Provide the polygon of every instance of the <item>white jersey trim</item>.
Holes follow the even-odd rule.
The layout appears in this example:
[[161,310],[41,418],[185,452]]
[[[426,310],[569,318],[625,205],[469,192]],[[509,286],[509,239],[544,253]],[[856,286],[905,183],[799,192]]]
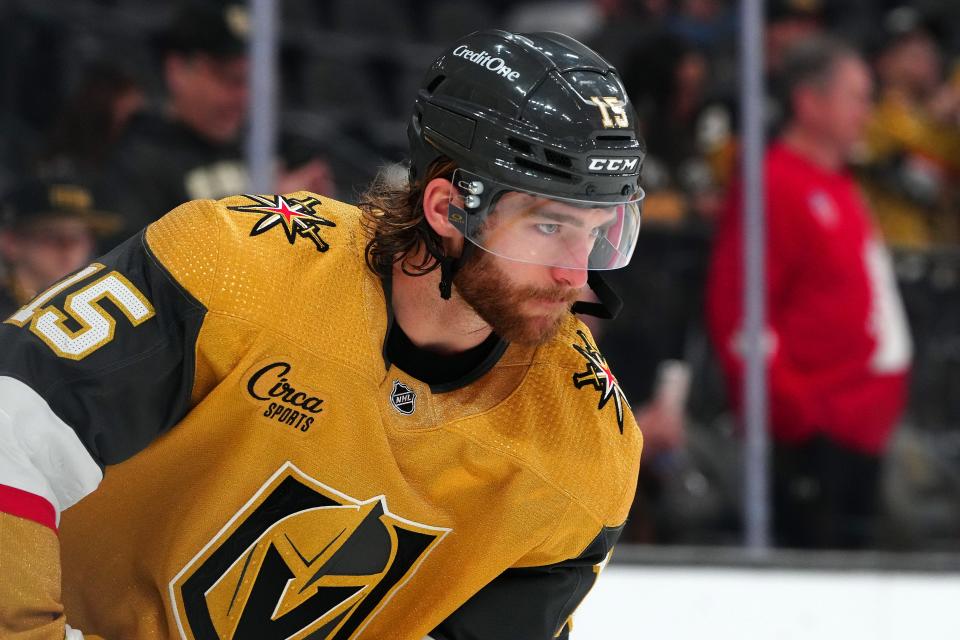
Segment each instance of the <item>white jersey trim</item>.
[[56,416],[44,399],[31,388],[15,378],[0,375],[0,483],[38,496],[48,501],[55,508],[57,524],[62,512],[96,489],[102,480],[102,472],[73,429]]
[[870,362],[871,371],[877,375],[903,373],[909,368],[913,354],[913,347],[906,315],[889,254],[883,245],[875,239],[869,239],[866,244],[864,259],[865,267],[870,281],[871,301],[867,330],[875,339],[876,343]]

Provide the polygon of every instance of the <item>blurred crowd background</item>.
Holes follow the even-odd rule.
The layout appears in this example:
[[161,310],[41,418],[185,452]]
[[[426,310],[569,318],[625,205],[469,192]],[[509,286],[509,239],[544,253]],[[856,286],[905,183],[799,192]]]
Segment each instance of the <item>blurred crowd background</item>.
[[[644,229],[632,264],[611,277],[627,301],[621,318],[594,331],[645,429],[647,443],[637,500],[624,540],[663,544],[739,544],[742,539],[741,506],[742,446],[734,384],[707,301],[722,220],[737,204],[738,116],[737,3],[721,0],[393,0],[281,0],[277,192],[306,189],[351,202],[381,166],[405,160],[407,119],[421,77],[432,60],[457,37],[481,28],[564,32],[594,47],[619,69],[638,112],[646,141]],[[243,146],[250,90],[246,44],[255,26],[243,4],[141,0],[4,0],[0,5],[0,208],[4,282],[0,310],[7,314],[58,278],[187,199],[225,196],[248,189]],[[960,25],[960,4],[953,0],[770,0],[766,5],[767,132],[773,141],[817,108],[802,88],[819,81],[816,50],[791,68],[791,51],[809,42],[847,47],[864,61],[872,82],[862,120],[816,124],[853,130],[839,175],[851,178],[887,251],[912,343],[909,373],[894,425],[867,447],[867,463],[876,465],[876,509],[857,539],[777,536],[779,545],[924,550],[960,550]],[[808,462],[829,466],[841,485],[857,484],[863,459],[841,458],[803,440]],[[799,263],[822,263],[826,250],[797,234],[791,247]],[[797,440],[789,453],[774,456],[774,477],[797,463]],[[823,511],[791,520],[790,528],[811,527]],[[856,518],[840,508],[825,513],[832,519]],[[816,483],[787,489],[817,493]],[[841,299],[823,303],[840,307],[854,302]],[[822,344],[824,354],[844,346]]]

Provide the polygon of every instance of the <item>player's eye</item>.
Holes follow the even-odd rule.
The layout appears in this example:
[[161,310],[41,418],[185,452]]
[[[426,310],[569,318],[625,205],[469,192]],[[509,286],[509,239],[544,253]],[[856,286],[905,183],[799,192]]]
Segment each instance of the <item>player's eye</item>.
[[592,239],[593,238],[595,239],[606,236],[607,234],[614,225],[614,221],[610,221],[593,229],[592,229],[590,234]]
[[560,228],[560,224],[550,223],[540,223],[535,225],[537,230],[541,233],[545,235],[552,235],[557,233]]

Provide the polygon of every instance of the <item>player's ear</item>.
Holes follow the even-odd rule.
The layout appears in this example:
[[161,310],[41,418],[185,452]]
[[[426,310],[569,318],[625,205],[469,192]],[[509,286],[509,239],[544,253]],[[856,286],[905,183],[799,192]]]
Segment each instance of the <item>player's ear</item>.
[[426,184],[424,188],[423,207],[425,218],[432,229],[440,236],[449,255],[457,255],[462,247],[463,235],[448,219],[448,209],[451,198],[457,195],[455,187],[450,180],[443,178],[435,178]]

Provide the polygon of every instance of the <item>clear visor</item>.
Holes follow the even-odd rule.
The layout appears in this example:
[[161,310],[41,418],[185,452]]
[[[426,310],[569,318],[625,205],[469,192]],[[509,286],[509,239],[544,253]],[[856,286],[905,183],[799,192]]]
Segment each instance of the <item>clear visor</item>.
[[452,179],[457,188],[449,204],[448,217],[464,234],[469,241],[488,252],[510,260],[554,267],[589,270],[610,270],[626,266],[632,257],[640,228],[643,191],[639,189],[632,199],[622,203],[596,202],[560,198],[522,191],[481,178],[464,170],[457,170]]

